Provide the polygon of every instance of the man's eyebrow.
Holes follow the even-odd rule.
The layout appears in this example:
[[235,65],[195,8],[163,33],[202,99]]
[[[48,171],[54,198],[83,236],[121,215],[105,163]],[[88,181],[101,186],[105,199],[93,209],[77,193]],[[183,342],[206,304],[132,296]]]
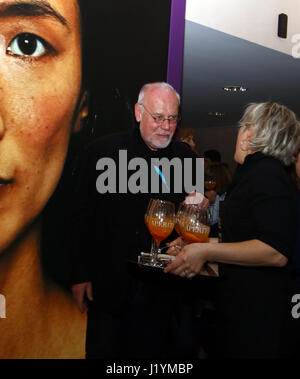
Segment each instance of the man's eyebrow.
[[62,15],[52,8],[50,4],[46,1],[39,0],[29,1],[31,2],[26,1],[6,2],[0,4],[0,18],[21,16],[25,17],[29,17],[48,16],[53,18],[59,21],[63,25],[68,27],[67,21]]

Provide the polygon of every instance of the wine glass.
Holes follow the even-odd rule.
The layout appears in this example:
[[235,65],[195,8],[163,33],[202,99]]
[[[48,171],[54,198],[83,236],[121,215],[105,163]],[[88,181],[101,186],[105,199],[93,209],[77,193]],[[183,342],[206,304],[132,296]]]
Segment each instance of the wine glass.
[[206,177],[204,181],[204,186],[206,191],[211,191],[211,190],[215,189],[216,185],[216,180],[212,177]]
[[184,202],[183,202],[179,204],[177,212],[175,216],[175,230],[180,237],[181,235],[180,225],[182,214],[185,204]]
[[[182,203],[177,212],[176,217],[176,221],[178,224],[177,228],[177,232],[184,241],[184,242],[188,244],[193,243],[199,243],[206,242],[208,239],[210,231],[210,219],[211,217],[210,210],[205,208],[198,204],[188,204]],[[204,268],[209,276],[216,276],[215,271],[208,265],[208,261],[204,264]],[[180,250],[181,250],[181,247],[176,247]]]
[[152,241],[150,257],[151,255],[150,265],[154,266],[158,266],[162,265],[158,261],[157,256],[159,252],[159,247],[161,242],[169,236],[172,232],[174,228],[175,222],[175,207],[172,202],[155,199],[151,199],[148,206],[145,216],[145,222],[148,229],[152,236]]
[[180,233],[182,238],[188,243],[192,243],[207,242],[210,231],[210,215],[208,210],[204,208],[197,204],[186,204],[181,208],[180,225]]

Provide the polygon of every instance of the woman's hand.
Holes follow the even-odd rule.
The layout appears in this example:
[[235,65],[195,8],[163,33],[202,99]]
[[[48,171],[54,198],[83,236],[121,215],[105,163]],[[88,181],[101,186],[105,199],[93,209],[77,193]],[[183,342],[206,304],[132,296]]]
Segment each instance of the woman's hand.
[[208,260],[208,247],[209,243],[195,243],[184,246],[179,252],[178,249],[176,254],[176,258],[170,263],[167,266],[164,270],[164,272],[173,274],[178,275],[182,277],[192,278],[200,273],[202,267]]
[[86,282],[82,283],[76,284],[72,286],[72,294],[75,301],[81,313],[82,313],[86,312],[88,308],[86,303],[86,299],[90,300],[88,301],[93,301],[93,294],[92,283],[90,282]]
[[206,209],[209,207],[210,203],[208,199],[202,194],[197,192],[191,192],[186,198],[184,202],[186,204],[197,204]]
[[170,248],[166,251],[166,254],[172,255],[176,256],[181,250],[185,245],[185,244],[184,240],[180,237],[179,237],[173,241],[169,243],[166,243],[166,246]]

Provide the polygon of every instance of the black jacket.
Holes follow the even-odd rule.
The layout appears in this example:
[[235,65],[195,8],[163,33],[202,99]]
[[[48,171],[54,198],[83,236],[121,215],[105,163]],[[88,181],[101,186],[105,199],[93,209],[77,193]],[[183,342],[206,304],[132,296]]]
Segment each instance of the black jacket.
[[222,278],[219,282],[218,295],[218,306],[220,321],[218,346],[221,356],[245,358],[274,358],[282,356],[286,347],[284,340],[285,330],[285,322],[289,316],[291,276],[290,259],[294,251],[297,226],[297,201],[295,192],[289,176],[281,162],[260,152],[256,152],[247,156],[243,165],[237,170],[231,186],[221,208],[222,242],[238,242],[257,239],[271,246],[289,259],[289,263],[283,267],[263,267],[231,265],[220,265],[220,271]]
[[[150,251],[151,241],[151,236],[144,223],[144,216],[150,198],[156,198],[172,201],[177,205],[186,198],[187,193],[174,193],[172,184],[174,173],[170,174],[170,193],[162,193],[164,185],[160,180],[161,189],[160,193],[118,193],[118,179],[116,183],[117,193],[101,194],[97,191],[96,182],[102,172],[96,170],[96,164],[100,158],[104,157],[113,159],[117,168],[116,172],[118,178],[119,168],[119,150],[126,150],[128,162],[131,158],[141,157],[149,163],[154,158],[192,158],[195,164],[196,154],[183,143],[172,141],[168,147],[157,151],[150,150],[142,139],[138,127],[132,131],[110,135],[98,140],[88,147],[82,163],[82,178],[77,192],[78,196],[74,206],[72,247],[73,265],[72,283],[79,283],[92,280],[94,293],[94,301],[102,306],[109,312],[119,311],[127,300],[131,293],[130,288],[136,285],[136,281],[148,281],[151,286],[157,285],[160,292],[168,291],[168,298],[177,297],[176,286],[182,288],[182,279],[161,273],[157,275],[143,271],[129,262],[136,261],[141,251]],[[150,189],[151,177],[149,169],[148,183]],[[175,231],[169,240],[177,238]],[[128,172],[128,177],[134,172]]]

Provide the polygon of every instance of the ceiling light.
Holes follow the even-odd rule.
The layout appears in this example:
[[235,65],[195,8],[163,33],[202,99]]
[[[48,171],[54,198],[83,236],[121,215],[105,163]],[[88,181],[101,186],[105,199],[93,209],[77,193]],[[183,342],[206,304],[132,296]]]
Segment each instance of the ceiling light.
[[247,91],[248,89],[242,86],[227,86],[223,87],[223,91],[224,90],[228,92],[232,92],[237,93],[237,92],[241,93]]
[[213,112],[209,112],[208,114],[209,116],[220,117],[224,116],[226,114],[223,112],[219,112],[215,111]]

